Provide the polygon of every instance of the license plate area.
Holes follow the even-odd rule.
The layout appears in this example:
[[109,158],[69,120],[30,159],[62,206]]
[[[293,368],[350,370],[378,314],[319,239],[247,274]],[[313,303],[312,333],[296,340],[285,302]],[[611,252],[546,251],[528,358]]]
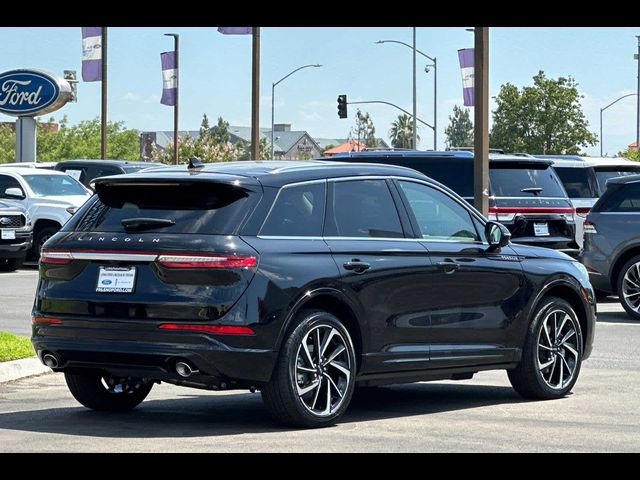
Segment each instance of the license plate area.
[[16,239],[16,237],[15,230],[11,229],[1,229],[0,239],[5,240],[12,240]]
[[534,235],[537,236],[549,236],[549,230],[548,223],[546,222],[534,222]]
[[100,266],[96,288],[96,292],[105,293],[132,293],[134,289],[137,270],[136,267],[114,267]]

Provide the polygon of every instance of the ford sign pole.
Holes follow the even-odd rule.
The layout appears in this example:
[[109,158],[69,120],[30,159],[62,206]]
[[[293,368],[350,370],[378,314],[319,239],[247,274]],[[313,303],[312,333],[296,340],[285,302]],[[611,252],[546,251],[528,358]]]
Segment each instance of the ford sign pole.
[[101,159],[107,159],[107,27],[102,27],[101,52],[101,72],[102,76],[101,85]]
[[179,162],[179,140],[178,136],[179,128],[179,34],[175,33],[166,33],[165,36],[174,37],[174,57],[175,61],[174,65],[175,73],[175,87],[176,89],[174,105],[174,130],[173,134],[174,140],[173,144],[174,146],[174,162],[177,166]]

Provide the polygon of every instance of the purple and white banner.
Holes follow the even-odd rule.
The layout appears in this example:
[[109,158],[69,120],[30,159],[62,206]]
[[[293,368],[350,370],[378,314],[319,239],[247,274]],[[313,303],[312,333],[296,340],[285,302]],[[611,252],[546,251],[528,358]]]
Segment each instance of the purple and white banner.
[[175,57],[175,52],[173,51],[161,53],[162,74],[163,80],[163,87],[162,96],[160,102],[165,105],[171,106],[175,106],[177,91],[177,78],[178,72],[176,68]]
[[474,106],[474,78],[475,74],[474,61],[474,48],[468,49],[459,49],[458,52],[459,59],[462,77],[463,91],[463,102],[464,106]]
[[248,35],[253,33],[252,27],[218,27],[218,32],[229,35]]
[[82,46],[83,50],[82,57],[82,78],[84,82],[102,81],[102,68],[101,64],[102,60],[102,27],[82,27]]

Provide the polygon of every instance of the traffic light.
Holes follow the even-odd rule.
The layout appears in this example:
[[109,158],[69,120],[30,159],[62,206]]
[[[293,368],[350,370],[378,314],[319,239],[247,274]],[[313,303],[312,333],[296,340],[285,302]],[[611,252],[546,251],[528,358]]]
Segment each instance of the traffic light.
[[338,116],[342,119],[347,118],[347,95],[339,95],[337,99]]

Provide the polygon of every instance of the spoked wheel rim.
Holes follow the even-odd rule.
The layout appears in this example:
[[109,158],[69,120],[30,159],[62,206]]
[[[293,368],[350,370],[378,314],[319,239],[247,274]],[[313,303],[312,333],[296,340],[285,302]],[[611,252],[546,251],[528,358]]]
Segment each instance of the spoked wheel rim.
[[547,314],[542,323],[538,338],[537,353],[537,366],[543,380],[551,389],[561,390],[571,383],[576,374],[580,356],[578,342],[579,329],[576,321],[567,311],[556,309]]
[[124,395],[133,394],[141,388],[144,382],[140,379],[135,379],[130,377],[124,378],[118,378],[107,375],[103,375],[100,380],[103,387],[109,394],[118,395]]
[[622,284],[622,295],[625,302],[635,313],[640,313],[640,262],[632,265],[625,273]]
[[316,326],[306,333],[298,347],[294,369],[294,378],[297,395],[305,409],[315,416],[326,417],[336,412],[344,402],[346,393],[351,379],[353,362],[347,342],[341,333],[333,326],[324,324]]

